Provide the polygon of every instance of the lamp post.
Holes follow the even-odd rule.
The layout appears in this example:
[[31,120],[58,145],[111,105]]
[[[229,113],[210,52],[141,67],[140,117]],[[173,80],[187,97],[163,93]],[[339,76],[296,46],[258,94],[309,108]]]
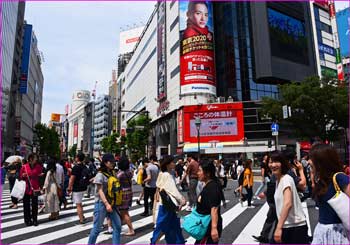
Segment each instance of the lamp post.
[[201,121],[200,117],[197,117],[195,120],[195,124],[197,131],[198,148],[198,162],[200,159],[200,131]]

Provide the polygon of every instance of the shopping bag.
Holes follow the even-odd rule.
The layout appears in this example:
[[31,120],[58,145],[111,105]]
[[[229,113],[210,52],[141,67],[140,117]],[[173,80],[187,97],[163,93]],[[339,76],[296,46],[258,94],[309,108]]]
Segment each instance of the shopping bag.
[[336,193],[332,198],[327,201],[328,203],[333,209],[335,211],[342,222],[342,223],[346,229],[346,230],[350,231],[350,227],[349,220],[350,219],[349,214],[349,205],[350,199],[348,195],[341,191],[341,190],[337,182],[336,181],[336,175],[340,173],[337,173],[333,175],[333,184],[336,191]]
[[15,182],[15,183],[11,192],[11,196],[17,198],[19,200],[23,199],[25,193],[26,187],[26,182],[22,180],[20,181],[16,179]]

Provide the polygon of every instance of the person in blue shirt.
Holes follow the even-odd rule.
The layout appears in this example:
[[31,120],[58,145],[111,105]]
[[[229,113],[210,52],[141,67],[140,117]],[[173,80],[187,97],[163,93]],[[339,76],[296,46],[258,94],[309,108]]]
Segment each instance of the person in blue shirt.
[[[314,232],[312,244],[350,244],[349,234],[337,214],[328,203],[327,201],[333,197],[336,192],[332,181],[334,173],[343,172],[343,168],[337,152],[333,147],[325,144],[315,144],[310,151],[311,165],[312,169],[317,177],[313,195],[314,199],[319,203],[319,220]],[[346,195],[350,196],[350,191],[349,176],[343,173],[341,173],[336,175],[336,180],[339,186]]]

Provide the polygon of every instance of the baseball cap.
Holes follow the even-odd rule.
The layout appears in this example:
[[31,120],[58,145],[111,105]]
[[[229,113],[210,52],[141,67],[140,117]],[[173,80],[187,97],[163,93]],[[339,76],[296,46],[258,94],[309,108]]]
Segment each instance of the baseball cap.
[[114,154],[107,153],[105,154],[104,154],[102,158],[102,162],[104,162],[104,163],[108,161],[115,163],[116,161],[113,155]]

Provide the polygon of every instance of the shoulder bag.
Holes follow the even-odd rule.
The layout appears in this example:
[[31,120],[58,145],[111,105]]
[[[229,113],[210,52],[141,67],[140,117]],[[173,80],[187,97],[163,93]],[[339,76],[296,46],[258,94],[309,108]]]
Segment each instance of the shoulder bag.
[[169,194],[163,189],[161,190],[160,190],[159,194],[161,198],[162,202],[162,204],[165,208],[166,209],[170,212],[176,212],[178,209],[178,207],[173,201]]
[[209,224],[211,220],[211,215],[206,215],[200,214],[196,211],[195,207],[190,214],[184,217],[183,223],[182,225],[184,230],[191,236],[197,240],[199,240],[203,239],[207,231]]
[[350,231],[350,226],[349,222],[350,218],[349,215],[349,206],[350,200],[349,196],[342,191],[339,186],[336,180],[336,178],[337,174],[343,174],[339,172],[338,173],[333,174],[333,183],[336,193],[332,198],[327,201],[328,203],[338,215],[347,231]]
[[54,175],[56,173],[51,172],[51,175],[53,179],[56,186],[57,193],[58,197],[61,197],[59,198],[63,197],[63,192],[62,188],[58,185],[56,179]]
[[33,193],[33,196],[39,196],[41,195],[41,191],[40,189],[36,190],[34,190],[34,188],[32,186],[29,175],[25,164],[24,167],[24,168],[26,172],[30,187]]

